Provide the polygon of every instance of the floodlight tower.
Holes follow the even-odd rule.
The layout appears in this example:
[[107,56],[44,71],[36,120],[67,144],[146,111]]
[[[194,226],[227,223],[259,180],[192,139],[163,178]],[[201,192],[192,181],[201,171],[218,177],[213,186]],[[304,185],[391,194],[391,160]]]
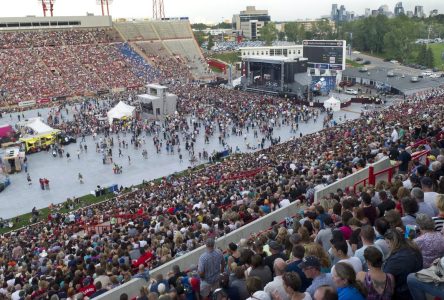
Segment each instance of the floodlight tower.
[[153,0],[153,19],[160,19],[165,18],[164,0]]
[[101,5],[102,12],[102,16],[105,16],[105,6],[106,8],[106,15],[110,16],[109,11],[109,6],[112,4],[113,0],[96,0],[97,2],[97,4]]
[[46,14],[48,10],[49,10],[51,17],[53,16],[54,4],[55,0],[38,0],[39,3],[41,3],[43,11],[44,17],[46,17]]

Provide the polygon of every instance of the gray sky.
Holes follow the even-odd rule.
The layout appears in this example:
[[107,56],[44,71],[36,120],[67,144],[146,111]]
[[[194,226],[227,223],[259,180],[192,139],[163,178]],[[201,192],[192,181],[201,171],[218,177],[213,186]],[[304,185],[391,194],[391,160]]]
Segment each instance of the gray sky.
[[[392,12],[394,7],[399,0],[368,1],[358,0],[327,1],[323,0],[312,0],[308,1],[300,0],[165,0],[166,17],[173,17],[188,16],[192,22],[219,22],[224,19],[231,19],[232,15],[243,9],[248,5],[255,5],[257,9],[268,9],[273,21],[282,21],[300,19],[310,19],[330,14],[331,3],[344,4],[347,10],[353,11],[359,15],[363,14],[366,7],[376,9],[383,4],[387,4]],[[110,10],[113,17],[132,17],[137,18],[152,17],[152,0],[114,0]],[[54,10],[56,16],[66,16],[85,15],[88,11],[97,15],[101,14],[100,6],[96,4],[96,0],[56,0]],[[29,15],[43,16],[41,6],[37,0],[2,0],[3,6],[0,11],[0,17],[13,17]],[[428,14],[430,10],[436,8],[440,13],[444,13],[444,0],[409,0],[403,2],[404,10],[414,10],[414,6],[419,4],[424,6],[424,12]]]

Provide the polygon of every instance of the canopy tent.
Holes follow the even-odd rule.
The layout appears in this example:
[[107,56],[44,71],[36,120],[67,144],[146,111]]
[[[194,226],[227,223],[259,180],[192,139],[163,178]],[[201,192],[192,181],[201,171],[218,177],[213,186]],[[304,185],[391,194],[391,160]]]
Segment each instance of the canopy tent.
[[113,120],[116,119],[121,119],[125,117],[134,117],[135,111],[135,107],[127,104],[122,101],[121,100],[118,104],[109,111],[108,111],[107,115],[109,123],[112,124]]
[[333,97],[330,97],[329,99],[324,102],[324,107],[327,109],[331,109],[333,111],[340,111],[341,107],[341,101]]
[[58,129],[54,129],[43,122],[40,117],[35,117],[37,118],[30,118],[24,121],[17,123],[17,126],[21,129],[25,131],[25,135],[39,135],[52,133],[56,132],[60,132],[59,131]]
[[14,131],[11,125],[7,124],[3,125],[0,125],[0,138],[2,138],[10,136],[13,132]]

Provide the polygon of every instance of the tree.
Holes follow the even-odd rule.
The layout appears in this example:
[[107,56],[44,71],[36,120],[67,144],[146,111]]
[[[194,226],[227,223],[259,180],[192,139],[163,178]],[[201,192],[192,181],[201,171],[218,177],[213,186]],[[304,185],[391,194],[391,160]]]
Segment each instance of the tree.
[[300,42],[305,39],[305,30],[304,26],[295,22],[289,22],[285,24],[285,35],[287,36],[287,40],[291,42]]
[[426,45],[421,45],[420,47],[416,61],[419,64],[425,66],[427,63],[427,49]]
[[208,36],[208,42],[207,49],[210,51],[214,45],[213,37],[210,33]]
[[433,68],[434,66],[434,57],[433,52],[431,48],[432,47],[428,47],[427,51],[426,54],[427,52],[426,59],[426,63],[425,65],[429,68]]
[[265,41],[266,43],[266,45],[271,45],[273,41],[274,41],[277,39],[278,31],[276,28],[275,24],[271,22],[269,22],[260,29],[261,40]]
[[199,46],[203,45],[202,44],[205,40],[205,35],[203,31],[194,31],[194,36]]

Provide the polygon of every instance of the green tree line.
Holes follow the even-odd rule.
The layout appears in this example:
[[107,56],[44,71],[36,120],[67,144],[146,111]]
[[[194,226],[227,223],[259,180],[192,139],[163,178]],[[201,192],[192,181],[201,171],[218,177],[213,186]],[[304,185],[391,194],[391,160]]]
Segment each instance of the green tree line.
[[430,67],[434,65],[432,50],[423,45],[415,44],[416,39],[427,39],[429,32],[429,26],[431,29],[430,38],[434,38],[439,37],[444,38],[444,15],[439,15],[435,17],[423,19],[401,16],[393,18],[389,18],[383,15],[379,15],[348,22],[340,23],[335,26],[331,26],[327,20],[321,20],[313,23],[312,28],[306,28],[302,24],[295,22],[286,22],[284,32],[277,32],[275,24],[269,22],[261,31],[261,39],[265,41],[269,44],[273,41],[279,39],[299,43],[306,39],[345,39],[349,44],[352,43],[353,49],[388,58],[397,60],[408,63],[416,63]]

